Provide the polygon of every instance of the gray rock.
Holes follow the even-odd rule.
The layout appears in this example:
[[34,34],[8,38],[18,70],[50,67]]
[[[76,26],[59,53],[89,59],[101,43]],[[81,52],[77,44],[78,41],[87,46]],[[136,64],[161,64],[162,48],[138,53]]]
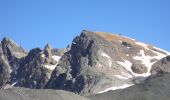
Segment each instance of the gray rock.
[[147,68],[143,66],[138,65],[137,66],[134,62],[131,67],[132,71],[138,74],[140,74],[147,73],[148,69]]
[[34,89],[18,88],[10,88],[12,89],[4,90],[0,90],[0,100],[90,100],[86,98],[73,93],[60,90],[43,90],[39,89],[39,90]]
[[170,72],[170,56],[166,56],[168,57],[163,58],[157,62],[152,66],[151,73],[154,75],[161,72]]
[[16,58],[18,58],[18,59],[26,56],[27,54],[24,49],[17,44],[13,41],[8,38],[4,38],[1,42],[2,48],[4,54],[7,58],[9,60]]

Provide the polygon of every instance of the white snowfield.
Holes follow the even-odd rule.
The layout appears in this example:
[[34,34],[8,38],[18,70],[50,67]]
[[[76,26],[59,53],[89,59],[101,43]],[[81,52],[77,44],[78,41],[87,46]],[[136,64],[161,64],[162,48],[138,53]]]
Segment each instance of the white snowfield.
[[126,60],[123,61],[125,62],[118,61],[116,62],[120,65],[121,65],[127,70],[132,73],[133,73],[131,69],[132,63],[130,61]]
[[105,53],[101,53],[102,56],[109,58],[112,58],[109,56]]
[[[140,51],[137,56],[133,57],[134,60],[137,60],[142,62],[142,64],[144,64],[147,68],[147,73],[141,74],[137,74],[133,72],[131,68],[132,64],[130,61],[126,60],[122,61],[124,62],[120,61],[117,61],[117,63],[121,65],[127,70],[134,76],[140,76],[147,77],[151,75],[150,71],[152,66],[156,61],[155,62],[151,62],[152,59],[156,59],[159,60],[167,56],[168,55],[170,55],[170,53],[166,51],[156,47],[153,47],[153,48],[166,53],[166,54],[161,53],[148,48],[149,45],[145,44],[141,42],[134,42],[138,45],[139,45],[143,47],[147,50],[149,50],[156,54],[158,56],[153,56],[145,55],[145,54],[144,50],[140,50]],[[118,78],[123,79],[123,77],[119,75],[117,75]],[[128,53],[126,56],[128,55],[129,57]]]
[[129,75],[131,74],[121,72],[121,74],[120,75],[116,75],[114,76],[120,79],[126,80],[134,77],[131,76],[133,75]]
[[161,51],[165,52],[167,55],[170,55],[170,52],[164,50],[156,47],[153,47],[153,48],[158,50]]
[[[153,52],[158,55],[156,56],[151,56],[145,55],[144,50],[140,50],[140,51],[137,56],[133,57],[134,61],[135,60],[143,62],[140,64],[144,64],[147,69],[147,73],[139,74],[134,73],[131,68],[132,64],[130,61],[126,60],[122,61],[124,62],[120,61],[117,61],[118,64],[121,65],[127,70],[135,77],[139,76],[146,77],[150,76],[151,75],[150,71],[152,66],[156,61],[155,62],[151,62],[152,59],[156,59],[159,60],[164,57],[166,57],[166,55],[155,51],[153,49],[152,52]],[[122,79],[124,78],[119,76],[121,75],[117,76],[118,77]]]
[[100,91],[99,94],[102,93],[107,92],[111,90],[124,89],[128,87],[135,85],[133,84],[125,84],[121,86],[116,86],[108,88],[103,91]]
[[[147,73],[141,74],[137,74],[133,72],[131,68],[132,64],[130,61],[126,60],[123,61],[125,62],[118,61],[116,62],[120,65],[121,65],[133,75],[133,76],[129,77],[129,78],[141,76],[146,77],[150,75]],[[130,74],[128,75],[130,76]]]
[[52,57],[54,60],[58,62],[60,60],[61,56],[59,56],[53,55]]
[[152,74],[150,73],[151,67],[155,62],[151,62],[151,59],[154,59],[150,56],[145,55],[144,50],[140,50],[139,56],[137,56],[133,57],[133,59],[141,61],[143,65],[144,64],[147,68],[147,73],[144,74],[144,77],[150,76]]
[[16,82],[12,83],[11,87],[15,86],[18,82],[17,80]]
[[156,54],[158,55],[156,56],[151,56],[145,55],[144,50],[140,50],[139,56],[132,57],[134,58],[132,59],[139,60],[143,63],[141,64],[144,64],[147,68],[148,69],[147,73],[145,73],[144,77],[150,76],[151,74],[150,72],[152,65],[157,61],[151,62],[152,59],[157,59],[158,60],[162,59],[162,58],[167,56],[167,55],[157,52],[153,50],[150,50]]
[[54,70],[57,65],[59,60],[60,60],[61,57],[59,56],[53,55],[52,58],[56,61],[58,62],[54,65],[45,65],[46,68],[50,70]]
[[46,56],[43,54],[40,56],[43,58]]
[[45,69],[46,68],[50,70],[54,70],[56,66],[57,65],[45,65]]

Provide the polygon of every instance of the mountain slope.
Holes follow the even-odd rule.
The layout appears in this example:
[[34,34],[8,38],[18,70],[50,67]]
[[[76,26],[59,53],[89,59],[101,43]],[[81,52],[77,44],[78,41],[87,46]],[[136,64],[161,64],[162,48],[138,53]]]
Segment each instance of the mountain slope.
[[90,100],[88,99],[87,99],[78,95],[77,95],[73,93],[60,90],[40,90],[42,89],[37,90],[33,89],[19,88],[11,88],[13,89],[1,90],[0,91],[0,100]]
[[159,74],[155,75],[157,76],[153,76],[147,79],[143,84],[139,84],[128,88],[126,89],[121,90],[111,91],[104,93],[95,95],[88,97],[92,100],[169,100],[170,96],[170,73],[163,73]]

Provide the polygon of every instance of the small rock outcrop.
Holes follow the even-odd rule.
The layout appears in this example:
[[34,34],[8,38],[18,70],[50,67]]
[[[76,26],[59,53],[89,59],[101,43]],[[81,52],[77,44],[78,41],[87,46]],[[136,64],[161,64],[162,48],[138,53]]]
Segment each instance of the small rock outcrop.
[[167,57],[163,58],[157,62],[152,66],[151,73],[154,75],[158,73],[167,72],[169,73],[170,71],[170,56],[165,56]]

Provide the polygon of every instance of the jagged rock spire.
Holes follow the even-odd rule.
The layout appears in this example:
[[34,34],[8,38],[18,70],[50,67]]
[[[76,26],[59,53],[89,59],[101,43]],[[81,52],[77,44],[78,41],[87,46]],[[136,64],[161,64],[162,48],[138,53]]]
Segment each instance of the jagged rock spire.
[[44,49],[44,54],[45,54],[47,58],[51,58],[52,56],[52,52],[51,52],[52,50],[52,46],[49,44],[47,44]]

